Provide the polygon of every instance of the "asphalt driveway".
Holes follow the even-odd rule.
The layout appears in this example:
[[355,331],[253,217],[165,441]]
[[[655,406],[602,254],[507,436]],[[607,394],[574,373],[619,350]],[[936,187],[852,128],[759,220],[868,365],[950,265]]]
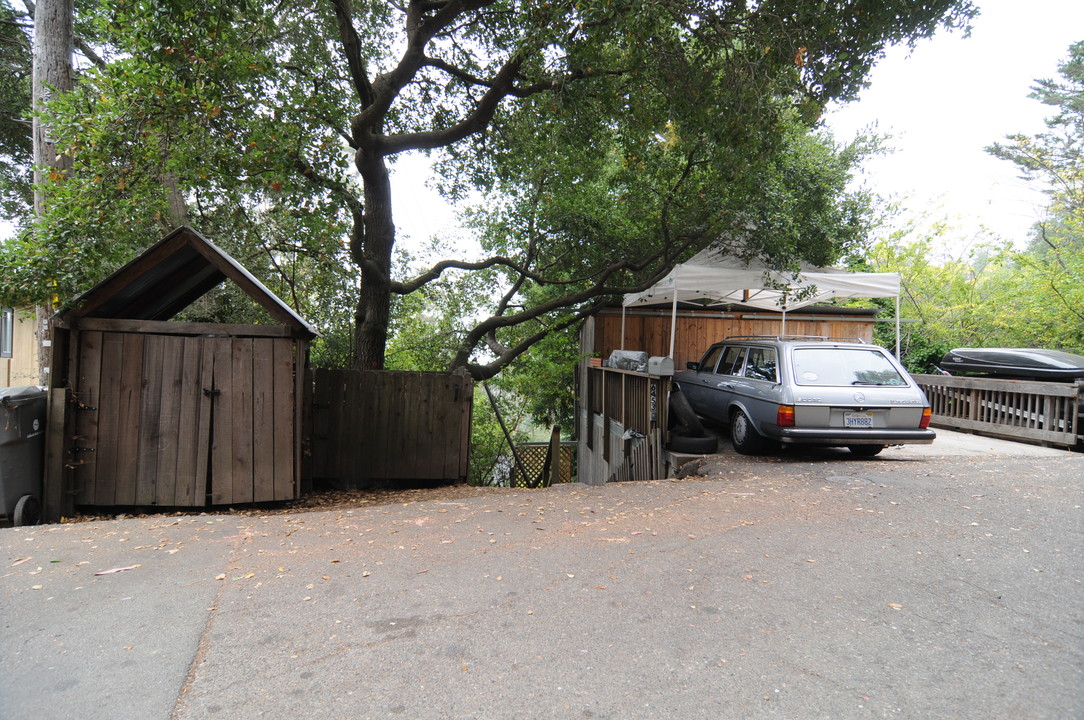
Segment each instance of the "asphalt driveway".
[[518,491],[482,489],[470,497],[292,515],[153,518],[0,530],[0,719],[69,717],[147,720],[221,718],[1084,718],[1084,455],[1008,444],[975,452],[940,441],[923,452],[889,450],[870,460],[852,460],[843,452],[746,458],[722,454],[700,464],[699,475],[680,480]]

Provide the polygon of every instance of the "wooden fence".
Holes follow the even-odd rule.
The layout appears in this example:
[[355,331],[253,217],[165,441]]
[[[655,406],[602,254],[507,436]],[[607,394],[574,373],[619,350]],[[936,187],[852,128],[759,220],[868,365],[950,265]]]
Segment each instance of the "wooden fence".
[[916,382],[922,387],[930,401],[935,425],[1071,447],[1084,445],[1084,383],[1064,383],[932,375],[914,375]]
[[311,370],[305,427],[307,443],[303,473],[307,479],[330,480],[336,487],[353,488],[387,485],[391,481],[421,480],[460,481],[467,479],[468,470],[473,383],[466,371],[447,373],[323,370]]
[[588,484],[599,484],[612,481],[658,479],[666,476],[663,444],[668,405],[670,378],[642,373],[594,366],[585,366],[582,377],[581,398],[583,405],[580,410],[579,480]]
[[[620,308],[607,308],[585,322],[581,335],[581,343],[584,353],[606,360],[613,350],[625,348],[646,351],[649,355],[664,356],[669,354],[672,311],[668,306],[664,309],[628,309],[625,314],[624,336],[622,340],[622,314]],[[685,369],[687,361],[698,361],[710,346],[728,336],[777,335],[783,331],[780,313],[746,311],[724,312],[716,310],[683,310],[677,313],[674,365],[677,370]],[[787,313],[786,334],[860,338],[871,342],[876,313],[872,310],[846,310],[807,307]]]
[[[542,476],[550,449],[550,442],[534,442],[518,445],[517,450],[520,460],[528,474],[526,479],[514,464],[511,470],[508,483],[510,487],[523,488],[532,487]],[[576,443],[572,442],[559,442],[558,463],[556,478],[552,482],[565,483],[571,482],[575,476],[575,451]],[[549,478],[542,478],[541,485],[548,485],[552,483]]]

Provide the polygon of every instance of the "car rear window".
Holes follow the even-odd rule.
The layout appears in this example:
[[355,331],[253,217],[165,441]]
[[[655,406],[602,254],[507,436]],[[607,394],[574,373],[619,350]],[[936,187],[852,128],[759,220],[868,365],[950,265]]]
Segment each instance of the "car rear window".
[[908,384],[883,353],[875,349],[855,348],[797,348],[792,352],[796,385],[844,386],[859,385],[902,386]]

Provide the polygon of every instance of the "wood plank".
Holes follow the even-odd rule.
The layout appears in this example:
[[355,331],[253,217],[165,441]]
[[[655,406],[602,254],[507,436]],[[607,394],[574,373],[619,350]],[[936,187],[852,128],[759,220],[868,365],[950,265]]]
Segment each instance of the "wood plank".
[[1050,430],[1042,430],[1019,427],[1008,427],[987,422],[957,418],[937,417],[932,424],[936,427],[946,427],[970,430],[1008,438],[1026,438],[1031,440],[1044,441],[1056,444],[1072,446],[1076,444],[1077,439],[1074,434]]
[[921,386],[938,386],[972,390],[1007,391],[1064,397],[1075,397],[1079,392],[1074,384],[1043,381],[1033,381],[972,377],[916,374],[912,376]]
[[440,478],[444,476],[444,460],[452,449],[445,432],[446,424],[446,415],[442,411],[444,407],[451,405],[451,395],[452,391],[450,374],[433,375],[432,383],[434,392],[426,398],[427,407],[425,424],[421,431],[421,437],[415,436],[417,445],[414,449],[419,455],[418,474],[414,477],[423,478]]
[[401,463],[398,476],[405,479],[417,478],[433,449],[431,435],[424,435],[430,428],[432,417],[432,404],[430,400],[434,392],[440,392],[434,385],[434,375],[427,375],[421,383],[411,383],[405,373],[397,374],[396,411],[397,425],[403,433],[389,436],[389,444],[393,451],[389,459]]
[[232,406],[234,394],[231,388],[234,384],[231,342],[229,338],[212,338],[207,341],[211,345],[213,356],[212,389],[211,459],[209,472],[211,501],[213,506],[234,503],[233,462],[233,413]]
[[206,456],[209,434],[208,428],[201,429],[201,415],[205,397],[202,392],[201,373],[203,358],[203,339],[194,337],[181,338],[179,383],[176,392],[177,401],[177,435],[175,475],[173,504],[182,507],[202,506],[206,504],[205,494],[207,461]]
[[311,392],[311,387],[307,381],[306,372],[309,355],[308,340],[300,339],[292,343],[293,358],[291,370],[294,381],[294,396],[292,401],[294,408],[294,422],[292,444],[294,470],[288,486],[276,484],[277,491],[287,491],[290,499],[300,497],[304,491],[302,475],[303,425],[305,401],[306,394]]
[[315,369],[313,373],[313,389],[312,432],[310,438],[310,445],[312,473],[314,478],[327,478],[332,476],[329,472],[331,456],[329,449],[333,446],[332,433],[335,426],[331,424],[330,420],[333,410],[332,405],[336,376],[331,370]]
[[120,389],[118,401],[119,422],[114,431],[116,439],[116,491],[114,501],[115,505],[135,505],[138,500],[136,491],[139,468],[139,449],[143,375],[144,335],[123,334],[119,377]]
[[299,470],[297,463],[300,449],[298,388],[295,379],[295,372],[301,375],[301,368],[295,365],[296,359],[294,343],[289,340],[274,340],[273,345],[273,394],[271,401],[273,420],[272,428],[274,451],[273,473],[271,487],[274,500],[284,500],[296,498],[296,486]]
[[70,502],[65,500],[65,476],[67,472],[65,465],[65,430],[69,405],[69,390],[65,388],[52,388],[49,392],[43,473],[42,518],[45,523],[56,523],[70,512],[70,508],[66,507]]
[[156,481],[162,437],[161,428],[163,401],[164,348],[157,337],[152,335],[140,335],[143,342],[143,364],[136,459],[136,470],[134,494],[136,505],[144,506],[154,504],[156,499]]
[[330,426],[328,422],[329,414],[330,380],[328,371],[321,369],[312,369],[313,387],[311,418],[311,428],[308,452],[312,453],[309,460],[312,478],[327,478],[326,466],[327,454],[324,449],[329,446],[328,437]]
[[369,432],[363,433],[365,459],[369,461],[361,475],[365,478],[390,478],[387,454],[387,436],[396,421],[390,412],[390,403],[385,401],[391,391],[392,373],[380,375],[367,371],[361,371],[358,375],[359,383],[357,387],[361,394],[357,397],[358,427],[369,427]]
[[150,336],[160,347],[163,355],[159,425],[158,461],[155,473],[155,504],[162,506],[177,506],[177,485],[184,482],[179,479],[178,471],[182,449],[190,440],[181,435],[182,412],[185,397],[184,378],[185,344],[186,338],[169,336]]
[[167,321],[101,318],[81,318],[71,324],[78,329],[114,332],[124,332],[165,335],[197,335],[216,336],[290,338],[303,334],[307,336],[306,332],[288,326]]
[[306,367],[298,372],[304,376],[304,383],[300,400],[302,412],[301,435],[297,448],[300,456],[299,461],[300,467],[298,496],[312,491],[313,468],[312,439],[314,432],[314,377],[312,368]]
[[426,473],[420,477],[442,478],[453,477],[458,464],[458,407],[454,397],[458,394],[459,378],[453,374],[447,374],[440,385],[443,391],[440,395],[434,398],[432,417],[433,444],[436,450],[430,454]]
[[253,409],[253,340],[245,338],[231,338],[232,384],[221,388],[224,395],[228,393],[232,394],[232,423],[228,430],[233,435],[232,471],[233,503],[248,503],[255,502],[253,468],[253,434],[254,430]]
[[329,436],[331,443],[328,448],[328,461],[329,477],[345,481],[348,464],[353,454],[357,452],[357,446],[362,440],[350,441],[350,417],[347,411],[347,396],[349,389],[346,378],[348,373],[337,370],[334,374],[333,394],[330,399],[331,404],[329,417],[333,425]]
[[252,340],[252,458],[253,498],[255,502],[275,500],[275,471],[278,460],[279,447],[276,441],[275,428],[276,420],[281,421],[278,415],[284,410],[275,385],[276,341],[265,339]]
[[[214,384],[214,371],[215,345],[211,340],[199,339],[196,346],[200,354],[198,392],[198,406],[197,429],[195,436],[195,471],[193,476],[192,505],[202,506],[208,504],[212,469],[214,409],[215,405],[213,392]],[[186,344],[186,352],[192,349]]]
[[95,452],[96,464],[94,494],[90,503],[101,506],[113,506],[116,501],[118,441],[117,436],[123,417],[121,403],[121,369],[123,353],[123,336],[115,333],[102,334],[100,383],[97,398],[98,439]]
[[346,379],[347,374],[343,371],[331,371],[328,376],[329,387],[328,408],[329,429],[325,449],[324,466],[327,472],[325,477],[345,482],[351,459],[356,451],[356,442],[351,440],[350,429],[352,423],[347,412],[347,395],[349,391]]
[[76,403],[73,421],[74,429],[74,447],[92,448],[81,452],[73,452],[72,460],[77,464],[73,473],[78,504],[94,504],[96,495],[97,471],[99,466],[98,437],[99,428],[102,352],[102,332],[85,332],[80,334],[80,357],[73,392]]
[[434,451],[431,435],[427,437],[428,442],[423,441],[420,437],[430,429],[432,414],[432,404],[429,400],[437,390],[434,386],[432,375],[423,375],[414,383],[409,383],[403,374],[396,373],[393,400],[397,432],[390,433],[387,438],[389,463],[397,466],[393,474],[403,479],[420,477],[429,455]]

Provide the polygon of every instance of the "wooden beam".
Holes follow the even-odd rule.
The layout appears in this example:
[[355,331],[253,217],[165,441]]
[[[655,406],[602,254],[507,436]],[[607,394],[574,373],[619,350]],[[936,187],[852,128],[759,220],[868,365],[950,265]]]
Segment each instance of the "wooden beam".
[[290,326],[206,323],[120,319],[92,318],[85,317],[74,321],[72,325],[77,329],[116,332],[145,333],[167,335],[250,337],[268,337],[272,338],[295,337],[303,333]]
[[42,505],[42,517],[44,522],[57,522],[63,517],[74,514],[74,499],[68,480],[70,474],[65,466],[65,427],[68,393],[67,388],[55,388],[49,391],[47,424],[45,442],[45,456]]

